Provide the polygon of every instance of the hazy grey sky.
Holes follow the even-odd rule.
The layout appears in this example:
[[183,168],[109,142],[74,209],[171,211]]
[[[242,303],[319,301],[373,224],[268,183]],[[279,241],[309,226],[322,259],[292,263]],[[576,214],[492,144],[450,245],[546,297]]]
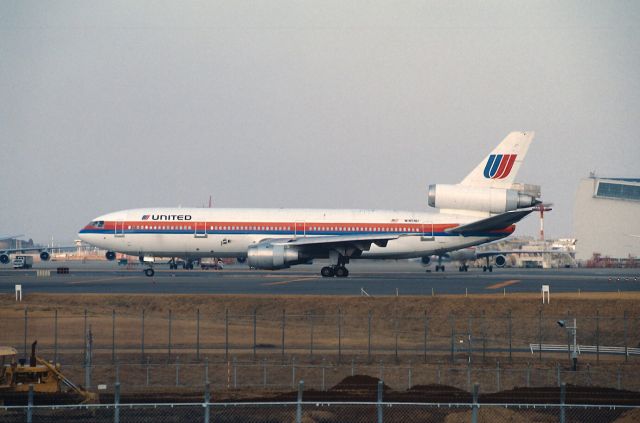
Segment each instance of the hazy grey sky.
[[[22,232],[38,241],[74,239],[78,229],[97,215],[124,208],[206,204],[211,193],[217,207],[286,207],[427,209],[426,188],[429,183],[455,183],[461,179],[511,130],[534,130],[538,132],[518,180],[542,185],[544,198],[556,205],[545,221],[549,236],[572,236],[573,201],[579,179],[593,170],[604,176],[640,176],[638,164],[640,157],[640,1],[436,1],[157,1],[0,1],[0,8],[0,233]],[[535,234],[539,220],[530,216],[516,233]]]

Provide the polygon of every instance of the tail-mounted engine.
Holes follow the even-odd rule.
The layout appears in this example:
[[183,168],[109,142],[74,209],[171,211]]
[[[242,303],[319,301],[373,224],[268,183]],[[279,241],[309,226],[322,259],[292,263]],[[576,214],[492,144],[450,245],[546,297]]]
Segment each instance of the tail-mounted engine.
[[257,269],[274,270],[287,268],[293,265],[305,262],[300,255],[297,248],[279,244],[273,244],[269,242],[264,242],[249,246],[247,253],[247,261],[249,266]]
[[438,184],[436,185],[430,185],[428,191],[428,204],[432,207],[443,209],[465,210],[495,213],[497,214],[532,206],[540,203],[532,193],[517,189],[507,189],[475,187],[456,185],[450,185]]

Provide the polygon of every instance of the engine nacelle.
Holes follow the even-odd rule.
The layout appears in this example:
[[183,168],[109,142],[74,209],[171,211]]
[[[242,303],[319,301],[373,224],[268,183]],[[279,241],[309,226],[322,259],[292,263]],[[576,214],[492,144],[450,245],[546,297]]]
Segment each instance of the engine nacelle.
[[502,213],[539,204],[539,201],[531,195],[520,192],[514,189],[506,189],[473,187],[457,185],[450,185],[439,184],[435,185],[430,185],[428,191],[428,204],[433,207],[443,209],[457,209],[496,213]]
[[428,266],[431,262],[431,257],[429,256],[425,256],[421,257],[421,263],[426,266]]
[[299,253],[296,248],[289,248],[284,245],[275,245],[269,242],[261,243],[249,246],[247,253],[247,261],[249,266],[257,269],[274,270],[287,268],[292,265],[301,263]]
[[5,254],[1,254],[0,257],[0,263],[4,264],[8,264],[10,262],[10,258],[9,255]]
[[501,268],[505,266],[506,264],[506,258],[505,256],[500,254],[495,256],[494,261],[496,266]]
[[39,255],[41,260],[44,261],[48,261],[50,258],[50,254],[46,251],[41,251]]
[[116,256],[116,253],[112,251],[107,251],[105,254],[106,259],[110,261],[111,261],[115,260]]

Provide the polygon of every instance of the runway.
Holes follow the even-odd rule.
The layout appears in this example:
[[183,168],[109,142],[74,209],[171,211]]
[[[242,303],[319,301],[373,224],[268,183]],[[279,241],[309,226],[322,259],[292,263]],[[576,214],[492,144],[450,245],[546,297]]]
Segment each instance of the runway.
[[[37,263],[35,269],[25,270],[14,270],[7,266],[0,267],[0,293],[13,293],[16,284],[21,284],[25,293],[57,293],[78,294],[83,293],[204,294],[287,295],[415,295],[523,293],[539,293],[543,284],[550,285],[552,293],[573,292],[599,292],[640,291],[640,269],[496,269],[491,273],[483,273],[482,269],[470,268],[468,272],[459,273],[456,267],[450,266],[446,272],[427,272],[418,263],[392,262],[356,262],[349,265],[351,275],[347,278],[322,278],[319,274],[321,263],[273,272],[251,270],[245,265],[231,265],[220,271],[205,270],[169,270],[167,265],[156,266],[156,275],[150,278],[142,274],[142,266],[136,265],[127,269],[112,262],[83,263],[75,262],[63,263],[59,262]],[[36,277],[36,268],[52,268],[51,277]],[[59,265],[71,268],[69,275],[56,275],[55,270]]]

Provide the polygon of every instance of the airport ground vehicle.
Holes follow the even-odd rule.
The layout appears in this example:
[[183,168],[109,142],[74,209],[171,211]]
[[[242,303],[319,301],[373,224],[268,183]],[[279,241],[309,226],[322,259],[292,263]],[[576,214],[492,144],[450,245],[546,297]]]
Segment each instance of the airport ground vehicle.
[[20,255],[15,257],[12,263],[13,268],[16,269],[28,269],[32,268],[33,264],[33,257],[31,256]]
[[32,345],[31,355],[28,363],[24,360],[16,360],[17,354],[17,350],[12,347],[0,347],[0,393],[5,392],[29,392],[29,385],[33,385],[34,392],[39,393],[55,393],[62,392],[64,388],[72,391],[79,395],[83,400],[83,402],[95,401],[98,396],[76,385],[63,375],[60,364],[53,364],[35,355],[37,340]]

